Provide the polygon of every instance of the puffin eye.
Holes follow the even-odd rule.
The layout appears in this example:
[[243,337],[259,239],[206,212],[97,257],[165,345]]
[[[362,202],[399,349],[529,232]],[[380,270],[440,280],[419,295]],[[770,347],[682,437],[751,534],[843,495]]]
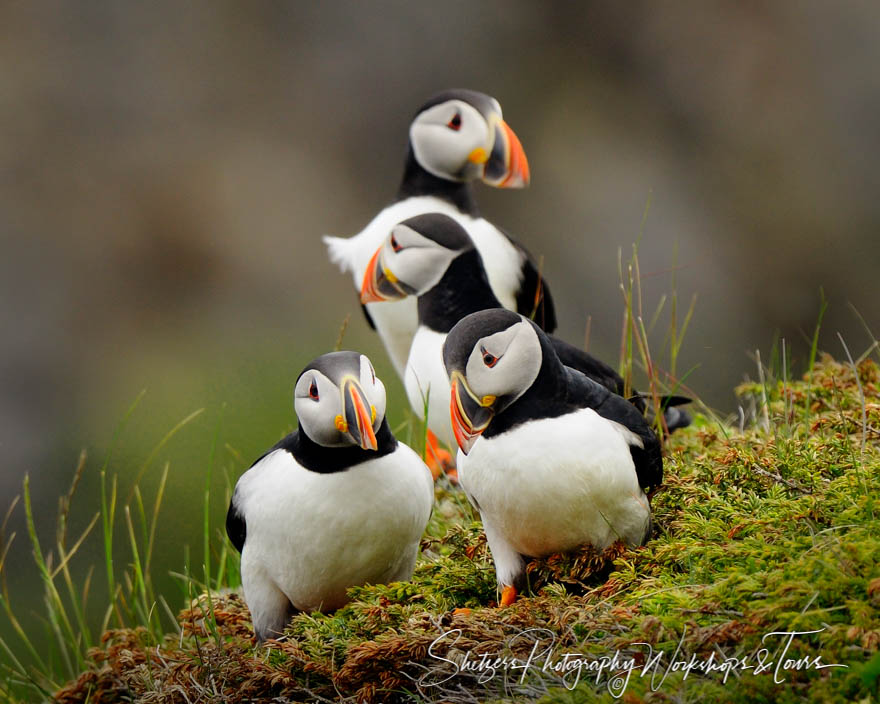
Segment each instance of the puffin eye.
[[454,116],[450,120],[447,124],[447,127],[455,131],[460,130],[462,122],[461,114],[457,111]]
[[395,253],[400,252],[403,248],[398,242],[392,233],[390,240],[390,242],[392,249]]
[[499,359],[499,357],[494,356],[483,348],[481,348],[484,363],[489,369],[495,366]]
[[309,391],[309,396],[312,400],[319,401],[319,394],[317,385],[315,380],[313,379],[310,386]]
[[374,369],[371,364],[370,369],[372,378],[372,382],[374,385],[376,381],[376,377]]

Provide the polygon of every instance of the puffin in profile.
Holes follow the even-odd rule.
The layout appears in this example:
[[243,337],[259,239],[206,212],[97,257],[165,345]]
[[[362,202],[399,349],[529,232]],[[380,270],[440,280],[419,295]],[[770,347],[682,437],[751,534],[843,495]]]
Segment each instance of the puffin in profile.
[[394,438],[385,418],[386,394],[367,357],[351,350],[321,355],[304,369],[295,385],[294,404],[300,427],[261,456],[238,480],[225,520],[228,538],[241,553],[241,573],[244,598],[249,608],[258,642],[279,636],[296,611],[331,611],[347,603],[346,590],[353,586],[407,580],[413,572],[421,537],[432,511],[433,483],[429,470],[414,451]]
[[[360,233],[349,238],[323,237],[331,261],[352,274],[355,287],[359,289],[370,257],[395,224],[416,215],[429,212],[442,212],[458,221],[487,261],[487,276],[494,293],[504,306],[533,317],[545,330],[552,331],[556,326],[555,312],[550,293],[534,260],[528,252],[499,228],[480,216],[474,196],[473,182],[478,180],[497,188],[521,188],[529,183],[529,166],[520,141],[504,120],[498,100],[482,93],[464,89],[445,91],[434,96],[418,110],[409,128],[409,142],[403,178],[393,202],[376,215]],[[415,300],[384,302],[364,301],[366,319],[378,332],[397,372],[402,378],[417,322]]]
[[458,461],[459,481],[470,501],[479,510],[495,565],[502,606],[513,602],[523,582],[526,559],[567,551],[589,544],[601,551],[618,539],[633,547],[643,544],[651,534],[651,510],[644,489],[660,485],[663,475],[661,448],[656,436],[635,406],[578,371],[563,364],[548,336],[529,319],[507,310],[497,309],[466,315],[448,334],[443,352],[444,363],[451,380],[450,413],[459,448]]
[[[407,396],[414,411],[421,416],[427,404],[427,425],[438,439],[449,447],[455,447],[455,438],[448,410],[449,383],[442,357],[442,347],[450,330],[467,315],[482,310],[503,308],[488,282],[483,259],[462,227],[453,219],[438,212],[413,217],[396,225],[370,259],[362,283],[361,300],[393,300],[408,296],[417,297],[418,326],[408,356],[404,379]],[[552,336],[547,338],[564,365],[578,370],[615,394],[623,394],[625,381],[611,367],[580,349]],[[690,416],[675,406],[690,402],[687,397],[669,396],[661,398],[665,419],[668,431],[690,424]],[[644,400],[637,396],[632,400],[644,410]]]

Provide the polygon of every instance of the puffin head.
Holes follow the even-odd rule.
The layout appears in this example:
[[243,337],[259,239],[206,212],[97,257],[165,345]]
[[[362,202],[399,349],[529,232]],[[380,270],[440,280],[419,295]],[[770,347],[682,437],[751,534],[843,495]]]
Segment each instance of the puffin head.
[[317,444],[328,447],[358,446],[365,450],[378,450],[376,434],[383,422],[386,406],[386,393],[383,383],[376,377],[372,364],[366,356],[354,351],[339,351],[325,354],[312,361],[299,376],[294,390],[294,404],[301,431]]
[[419,296],[431,289],[440,281],[452,262],[461,254],[475,248],[467,232],[454,219],[439,213],[429,213],[410,218],[396,225],[370,259],[364,275],[360,297],[362,303],[396,300],[410,295]]
[[529,390],[538,377],[542,367],[544,353],[539,332],[536,325],[523,316],[505,309],[493,309],[470,314],[457,323],[448,334],[443,349],[443,360],[451,385],[450,411],[453,429],[459,446],[466,455],[476,440],[490,424],[494,416],[502,412]]
[[418,111],[409,129],[409,141],[415,161],[426,171],[439,178],[460,182],[479,180],[496,187],[515,188],[527,186],[529,182],[529,166],[519,139],[503,119],[501,108],[497,100],[485,94],[465,89],[443,91],[429,99]]

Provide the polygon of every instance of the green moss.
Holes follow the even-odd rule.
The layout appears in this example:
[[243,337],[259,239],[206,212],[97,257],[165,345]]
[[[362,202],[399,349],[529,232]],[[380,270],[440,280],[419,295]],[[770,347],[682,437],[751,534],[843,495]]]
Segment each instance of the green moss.
[[[199,604],[181,614],[184,637],[167,640],[159,649],[143,647],[132,632],[112,632],[92,655],[92,667],[58,694],[59,701],[108,701],[121,693],[136,701],[199,701],[255,698],[464,701],[619,701],[607,690],[613,676],[583,671],[576,687],[571,672],[564,681],[539,669],[499,671],[485,683],[465,671],[436,686],[417,686],[418,679],[450,659],[504,654],[526,660],[553,640],[552,654],[576,653],[589,661],[616,653],[636,660],[625,689],[616,691],[622,701],[797,702],[875,701],[878,695],[880,627],[880,526],[876,501],[880,484],[880,370],[869,360],[858,365],[858,385],[852,368],[826,358],[816,365],[809,388],[806,380],[741,386],[744,401],[768,399],[767,420],[741,432],[698,417],[692,427],[674,435],[667,449],[665,485],[652,499],[656,527],[654,539],[638,550],[616,545],[600,555],[591,550],[534,561],[529,573],[532,592],[507,609],[496,608],[494,569],[480,526],[458,492],[438,487],[438,503],[411,582],[351,589],[352,603],[333,614],[300,614],[293,619],[284,641],[254,650],[245,606],[236,595],[214,596],[213,609],[223,640],[210,639]],[[813,658],[847,668],[789,669],[780,673],[743,670],[731,675],[671,672],[662,680],[676,647],[684,658],[737,657],[756,663],[765,647],[771,660],[778,660],[782,637],[765,637],[775,631],[817,631],[793,638],[786,659]],[[650,648],[666,653],[649,678],[640,676]],[[540,648],[522,633],[543,628]],[[439,635],[455,633],[432,646]],[[440,679],[435,673],[421,685]]]

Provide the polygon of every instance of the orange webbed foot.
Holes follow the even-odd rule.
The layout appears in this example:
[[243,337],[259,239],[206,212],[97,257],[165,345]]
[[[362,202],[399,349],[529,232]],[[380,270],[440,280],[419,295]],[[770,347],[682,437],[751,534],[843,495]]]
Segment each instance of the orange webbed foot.
[[439,446],[439,442],[434,433],[429,430],[427,433],[427,439],[425,451],[425,462],[429,468],[435,481],[444,473],[448,473],[453,483],[457,483],[457,474],[455,471],[454,458],[450,453]]
[[502,591],[500,606],[505,607],[512,605],[516,601],[517,597],[517,589],[513,586],[505,586]]

